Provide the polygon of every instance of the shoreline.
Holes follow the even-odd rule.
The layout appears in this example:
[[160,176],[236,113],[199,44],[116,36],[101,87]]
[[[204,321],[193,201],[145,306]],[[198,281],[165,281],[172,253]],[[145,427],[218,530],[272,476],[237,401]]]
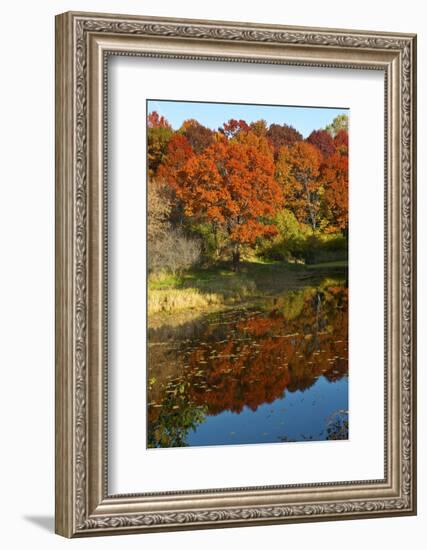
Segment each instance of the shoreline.
[[[252,266],[247,269],[248,264],[244,264],[247,270],[231,274],[223,270],[217,269],[220,273],[219,280],[199,281],[190,277],[183,280],[180,285],[163,288],[148,288],[147,318],[148,328],[157,328],[164,325],[177,326],[185,322],[190,321],[202,315],[252,307],[257,303],[277,297],[287,292],[297,291],[312,286],[316,286],[328,278],[338,280],[346,278],[348,268],[346,262],[339,265],[335,262],[313,266],[299,266],[295,268],[286,264],[255,264],[256,273],[251,273]],[[157,301],[156,305],[158,309],[153,308],[153,295]],[[212,268],[208,273],[212,275],[216,272]],[[185,296],[189,298],[186,303]],[[174,301],[175,296],[179,299]]]

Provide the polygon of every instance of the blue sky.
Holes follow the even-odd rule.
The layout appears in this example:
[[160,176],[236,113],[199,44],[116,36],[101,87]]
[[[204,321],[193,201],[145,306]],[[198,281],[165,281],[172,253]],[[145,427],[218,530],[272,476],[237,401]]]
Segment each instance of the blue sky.
[[339,108],[306,107],[284,106],[276,106],[193,102],[157,100],[147,100],[147,112],[156,111],[167,119],[174,129],[178,129],[184,120],[193,118],[203,125],[215,130],[231,118],[238,119],[243,119],[248,123],[261,119],[265,119],[268,125],[273,123],[290,125],[299,131],[305,139],[313,130],[323,128],[333,120],[339,114],[349,114],[349,109]]

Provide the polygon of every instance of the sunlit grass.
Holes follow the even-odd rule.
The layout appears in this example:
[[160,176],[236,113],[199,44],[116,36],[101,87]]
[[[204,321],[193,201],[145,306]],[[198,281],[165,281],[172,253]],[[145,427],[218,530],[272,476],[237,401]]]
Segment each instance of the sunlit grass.
[[150,274],[149,279],[148,285],[149,289],[153,289],[172,288],[179,287],[182,281],[182,277],[170,273],[164,272],[160,272],[155,274]]
[[215,294],[209,293],[202,294],[196,289],[187,288],[189,289],[169,289],[165,290],[157,289],[150,289],[148,296],[148,314],[164,312],[172,312],[181,311],[187,309],[201,309],[220,304],[222,301],[221,296]]

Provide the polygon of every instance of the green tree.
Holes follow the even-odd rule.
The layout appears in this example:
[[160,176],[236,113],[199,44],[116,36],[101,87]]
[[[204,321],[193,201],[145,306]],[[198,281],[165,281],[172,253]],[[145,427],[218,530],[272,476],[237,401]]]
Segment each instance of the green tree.
[[159,116],[157,112],[153,111],[147,116],[147,146],[148,168],[149,178],[154,177],[160,164],[162,163],[166,156],[168,144],[173,134],[173,129],[163,116]]
[[342,114],[337,116],[333,119],[332,123],[326,126],[325,130],[330,133],[332,137],[336,136],[340,130],[344,130],[348,133],[348,115]]

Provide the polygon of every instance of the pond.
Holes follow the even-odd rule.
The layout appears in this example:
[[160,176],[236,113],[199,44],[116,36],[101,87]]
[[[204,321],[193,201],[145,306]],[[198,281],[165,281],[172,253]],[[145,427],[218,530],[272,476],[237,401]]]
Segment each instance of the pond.
[[148,386],[147,443],[148,448],[329,440],[348,439],[348,289],[343,283],[328,279],[320,284],[240,305],[221,312],[200,315],[195,319],[173,325],[166,324],[148,329]]

